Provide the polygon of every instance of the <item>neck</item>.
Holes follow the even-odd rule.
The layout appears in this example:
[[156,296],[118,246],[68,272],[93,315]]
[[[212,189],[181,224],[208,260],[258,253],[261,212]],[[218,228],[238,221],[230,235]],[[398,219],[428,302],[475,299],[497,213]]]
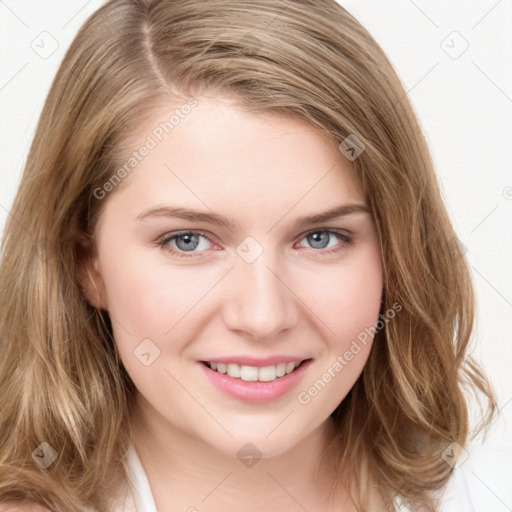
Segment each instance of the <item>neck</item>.
[[[227,455],[171,424],[155,412],[143,400],[139,400],[131,423],[132,439],[148,478],[157,510],[183,510],[187,511],[230,510],[236,504],[244,504],[243,510],[280,511],[298,507],[312,512],[318,510],[331,510],[328,499],[328,493],[334,477],[325,459],[320,457],[334,436],[334,427],[331,417],[286,452],[274,457],[255,459],[252,464]],[[341,500],[351,502],[342,491],[336,500],[339,506]],[[347,503],[345,510],[351,510]]]

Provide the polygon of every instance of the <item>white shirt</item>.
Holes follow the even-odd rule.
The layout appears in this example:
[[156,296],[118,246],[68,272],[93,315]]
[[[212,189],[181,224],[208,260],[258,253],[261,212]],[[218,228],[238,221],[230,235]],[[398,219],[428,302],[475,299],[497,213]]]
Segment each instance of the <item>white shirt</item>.
[[[451,477],[444,488],[438,492],[441,499],[439,512],[512,512],[512,446],[475,445],[467,447],[465,451],[461,451],[457,460],[453,461],[454,469]],[[133,495],[132,507],[138,512],[157,512],[151,489],[145,472],[133,444],[128,451],[126,463]],[[408,508],[397,498],[398,512],[415,512]],[[126,505],[120,510],[127,511]]]

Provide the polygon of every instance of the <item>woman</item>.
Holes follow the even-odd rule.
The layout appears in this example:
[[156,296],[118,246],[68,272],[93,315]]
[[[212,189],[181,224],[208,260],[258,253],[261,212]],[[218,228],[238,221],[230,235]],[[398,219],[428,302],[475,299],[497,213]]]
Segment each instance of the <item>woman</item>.
[[79,511],[92,510],[279,510],[443,510],[451,498],[463,509],[471,498],[464,492],[464,462],[471,433],[464,387],[480,392],[490,405],[479,429],[489,422],[496,404],[485,375],[466,353],[473,322],[473,294],[469,273],[439,193],[428,150],[402,86],[381,49],[359,23],[335,2],[260,0],[159,1],[111,0],[86,21],[67,53],[49,93],[6,230],[0,276],[2,289],[0,331],[5,344],[0,363],[0,387],[4,401],[0,418],[0,509]]

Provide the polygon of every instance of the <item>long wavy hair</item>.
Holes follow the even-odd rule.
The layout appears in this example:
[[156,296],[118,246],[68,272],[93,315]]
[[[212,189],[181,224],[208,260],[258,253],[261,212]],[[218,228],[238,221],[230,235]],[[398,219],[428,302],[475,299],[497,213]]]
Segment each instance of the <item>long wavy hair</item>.
[[[479,427],[487,426],[497,406],[488,380],[467,352],[474,319],[474,296],[468,268],[443,203],[427,145],[402,85],[384,52],[357,20],[333,0],[110,0],[85,22],[66,53],[45,102],[3,238],[0,272],[0,501],[30,500],[58,512],[110,511],[114,494],[126,481],[123,462],[130,439],[128,424],[137,391],[117,355],[108,314],[86,301],[78,270],[85,255],[79,237],[94,241],[95,227],[104,202],[95,191],[109,181],[127,157],[130,137],[150,115],[180,96],[198,97],[205,92],[231,95],[250,113],[275,113],[299,118],[322,130],[337,146],[351,134],[364,145],[364,150],[352,163],[364,189],[379,236],[384,276],[382,312],[399,302],[403,309],[376,334],[367,364],[353,388],[332,415],[338,432],[329,451],[336,486],[346,472],[357,490],[353,498],[362,511],[368,508],[369,487],[376,487],[391,512],[398,494],[408,504],[435,511],[434,491],[446,483],[452,470],[440,454],[453,441],[465,447],[471,435],[468,409],[470,390],[486,402]],[[59,454],[53,464],[43,470],[34,460],[33,452],[45,441]]]

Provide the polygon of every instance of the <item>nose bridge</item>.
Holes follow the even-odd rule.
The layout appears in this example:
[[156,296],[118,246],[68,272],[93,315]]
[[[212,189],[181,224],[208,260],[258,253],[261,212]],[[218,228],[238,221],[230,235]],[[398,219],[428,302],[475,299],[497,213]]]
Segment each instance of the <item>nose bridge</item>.
[[225,311],[225,321],[230,329],[243,331],[255,338],[269,338],[278,335],[282,330],[292,327],[298,318],[294,296],[285,284],[285,280],[280,274],[277,262],[270,249],[266,249],[253,261],[238,255],[232,274],[230,288],[232,289]]

